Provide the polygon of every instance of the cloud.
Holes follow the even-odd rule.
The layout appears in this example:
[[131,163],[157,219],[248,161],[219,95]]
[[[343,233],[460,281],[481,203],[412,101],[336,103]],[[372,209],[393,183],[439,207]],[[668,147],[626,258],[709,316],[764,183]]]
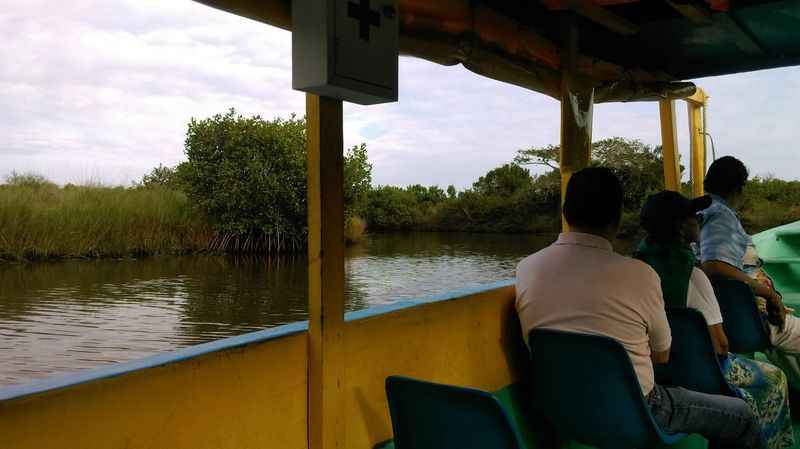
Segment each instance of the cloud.
[[[291,90],[290,33],[185,0],[76,0],[69,2],[35,1],[8,4],[0,13],[0,131],[0,176],[12,170],[35,170],[59,182],[98,181],[127,184],[160,163],[172,165],[182,160],[185,128],[190,117],[206,117],[235,107],[244,114],[259,114],[268,118],[303,112],[304,94]],[[375,183],[404,185],[413,183],[466,186],[493,167],[511,161],[517,149],[559,142],[559,104],[549,97],[481,77],[459,67],[445,67],[417,59],[400,58],[400,103],[366,107],[345,105],[345,145],[368,142]],[[755,173],[771,173],[786,178],[797,178],[793,135],[800,85],[797,68],[699,80],[711,97],[708,117],[718,154],[733,154],[745,160]],[[594,120],[594,139],[615,136],[638,138],[650,144],[659,144],[658,109],[655,103],[597,105]],[[679,121],[682,152],[688,154],[685,119]],[[686,117],[685,110],[679,109],[679,117]]]

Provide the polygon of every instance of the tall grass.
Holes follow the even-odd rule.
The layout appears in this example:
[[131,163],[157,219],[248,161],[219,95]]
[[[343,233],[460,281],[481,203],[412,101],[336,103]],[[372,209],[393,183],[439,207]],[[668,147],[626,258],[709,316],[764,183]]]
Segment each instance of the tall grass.
[[5,185],[0,185],[0,258],[11,260],[31,260],[72,257],[116,257],[189,252],[206,249],[212,237],[212,229],[193,210],[187,197],[181,192],[162,188],[134,189],[119,187],[85,186],[58,186],[38,177],[12,174]]

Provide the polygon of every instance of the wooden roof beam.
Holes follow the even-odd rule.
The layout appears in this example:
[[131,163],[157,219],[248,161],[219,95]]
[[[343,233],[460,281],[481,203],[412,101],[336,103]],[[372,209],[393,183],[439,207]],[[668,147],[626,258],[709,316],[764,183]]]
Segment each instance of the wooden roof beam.
[[760,55],[765,53],[764,49],[761,45],[746,28],[741,25],[738,21],[727,12],[714,14],[712,17],[715,23],[724,28],[732,36],[734,45],[743,52],[749,55]]
[[613,13],[591,0],[543,0],[543,4],[551,10],[571,10],[579,15],[596,23],[618,34],[629,36],[637,34],[640,30],[639,26],[618,15]]
[[666,3],[689,20],[696,24],[706,25],[712,23],[712,17],[705,4],[694,1],[678,0],[666,0]]

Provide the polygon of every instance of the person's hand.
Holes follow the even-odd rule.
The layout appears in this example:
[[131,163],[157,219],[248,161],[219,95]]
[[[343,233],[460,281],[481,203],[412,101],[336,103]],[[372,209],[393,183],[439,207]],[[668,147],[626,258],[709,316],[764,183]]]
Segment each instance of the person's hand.
[[768,320],[770,323],[776,326],[782,331],[784,330],[785,322],[785,318],[787,313],[787,309],[782,302],[782,297],[778,293],[771,289],[770,295],[768,295],[766,305]]

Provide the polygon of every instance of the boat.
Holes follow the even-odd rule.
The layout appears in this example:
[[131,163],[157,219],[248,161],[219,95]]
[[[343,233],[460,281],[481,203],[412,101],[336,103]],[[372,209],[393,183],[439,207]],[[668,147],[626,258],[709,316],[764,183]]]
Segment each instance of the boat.
[[[384,382],[388,376],[401,375],[495,392],[531,447],[537,447],[535,427],[523,389],[528,358],[515,313],[513,281],[505,280],[480,288],[344,314],[342,159],[342,98],[308,93],[306,110],[308,124],[309,320],[221,340],[126,363],[0,390],[0,446],[17,449],[81,448],[336,449],[371,448],[393,438]],[[593,104],[611,101],[652,101],[660,112],[666,188],[678,191],[681,179],[677,145],[675,102],[684,100],[688,104],[691,153],[690,168],[693,195],[701,195],[706,164],[704,113],[709,96],[688,79],[800,64],[800,8],[797,1],[655,0],[516,1],[508,0],[374,0],[386,20],[397,20],[394,51],[446,65],[460,64],[478,74],[561,100],[561,181],[589,163]],[[297,5],[344,6],[348,0],[200,0],[203,4],[288,30],[315,17]],[[770,271],[797,267],[786,244],[793,228],[771,233],[784,249],[767,250],[768,234],[760,238]],[[365,102],[389,101],[397,95],[390,85],[361,90],[343,84],[337,87],[355,91],[353,98]],[[363,23],[356,29],[367,37],[378,19],[368,0],[350,1]],[[779,277],[786,292],[800,291],[796,270]],[[680,447],[705,447],[705,441],[695,436],[682,441]],[[358,55],[362,63],[387,54],[365,52]]]
[[764,269],[774,281],[776,289],[782,294],[785,303],[796,311],[800,309],[800,221],[763,231],[753,236],[753,241],[763,262]]

